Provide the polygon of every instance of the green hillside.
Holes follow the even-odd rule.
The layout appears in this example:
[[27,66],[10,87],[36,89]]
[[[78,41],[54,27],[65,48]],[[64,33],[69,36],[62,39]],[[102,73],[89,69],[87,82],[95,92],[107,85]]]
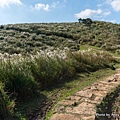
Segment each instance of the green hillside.
[[[42,118],[41,119],[45,118],[46,114],[50,108],[52,108],[57,101],[66,97],[67,96],[72,94],[82,88],[91,84],[96,81],[113,73],[115,69],[119,66],[119,61],[113,56],[116,55],[119,57],[120,51],[120,25],[106,22],[94,21],[90,24],[76,22],[72,23],[33,23],[17,24],[1,25],[0,28],[0,119],[19,120],[25,120],[29,119],[36,114],[35,110],[39,108],[44,109],[44,104],[46,104],[45,108],[44,113],[41,113]],[[47,105],[45,102],[48,101]],[[50,106],[51,102],[53,104]]]
[[91,25],[87,25],[83,23],[35,23],[27,24],[29,23],[23,24],[15,24],[5,25],[1,25],[0,30],[0,52],[2,53],[6,53],[4,52],[11,54],[15,53],[19,53],[34,52],[47,49],[55,49],[59,47],[61,50],[65,47],[67,47],[72,50],[79,50],[79,44],[88,44],[90,45],[99,47],[106,50],[118,53],[120,53],[120,25],[111,23],[105,22],[94,21]]

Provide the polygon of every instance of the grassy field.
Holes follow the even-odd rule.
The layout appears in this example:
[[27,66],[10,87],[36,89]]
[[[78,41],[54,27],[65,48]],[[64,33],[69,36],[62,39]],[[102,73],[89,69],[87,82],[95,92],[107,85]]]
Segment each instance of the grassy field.
[[[119,56],[119,25],[105,22],[94,21],[90,26],[84,24],[76,23],[52,23],[20,24],[1,25],[0,30],[0,112],[0,118],[3,119],[5,118],[10,119],[26,120],[29,117],[33,116],[37,108],[44,104],[44,101],[48,102],[46,106],[51,108],[60,100],[65,98],[66,96],[70,95],[97,80],[114,73],[115,68],[119,66],[117,60],[113,56]],[[52,112],[49,112],[46,119],[48,119]],[[47,107],[44,114],[44,118],[48,109]],[[52,102],[52,106],[48,105]]]

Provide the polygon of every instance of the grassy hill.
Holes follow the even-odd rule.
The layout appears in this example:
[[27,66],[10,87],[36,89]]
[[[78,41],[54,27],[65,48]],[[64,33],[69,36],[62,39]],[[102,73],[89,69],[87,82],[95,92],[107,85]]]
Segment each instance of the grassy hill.
[[79,50],[79,44],[88,44],[94,46],[100,47],[102,49],[118,53],[120,52],[120,25],[111,23],[105,22],[94,21],[91,25],[87,25],[82,23],[48,23],[50,24],[44,23],[35,23],[27,24],[29,23],[23,24],[14,24],[4,25],[6,26],[1,25],[0,30],[0,51],[1,53],[5,53],[5,52],[10,54],[17,53],[17,54],[21,53],[34,52],[47,49],[55,49],[59,47],[60,49],[64,49],[64,47],[67,47],[72,50]]
[[[34,111],[39,105],[41,103],[47,99],[56,101],[57,97],[49,97],[58,94],[58,99],[62,99],[59,95],[61,92],[64,97],[73,93],[79,89],[95,81],[99,78],[98,72],[96,76],[94,72],[100,71],[101,77],[109,75],[116,68],[113,66],[119,62],[111,55],[120,55],[120,25],[106,22],[95,21],[90,25],[79,23],[33,23],[1,25],[0,28],[0,112],[0,119],[8,118],[6,119],[18,119],[22,120],[23,117],[26,120],[27,115]],[[78,74],[79,74],[78,80],[73,80]],[[37,101],[38,104],[34,104],[33,101]],[[89,79],[90,74],[94,75]],[[109,72],[105,72],[106,68]],[[64,89],[61,88],[61,86],[64,86]],[[108,70],[107,68],[111,69],[113,70]],[[82,80],[83,78],[88,80]],[[40,96],[37,99],[36,96]],[[67,93],[68,89],[70,91]],[[112,54],[108,54],[112,52]],[[27,108],[29,111],[28,113]]]

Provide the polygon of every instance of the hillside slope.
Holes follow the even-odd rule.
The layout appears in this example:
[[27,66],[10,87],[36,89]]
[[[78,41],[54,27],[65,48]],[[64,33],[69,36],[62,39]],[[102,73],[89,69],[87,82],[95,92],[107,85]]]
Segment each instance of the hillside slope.
[[[28,118],[35,118],[35,117],[39,111],[41,118],[45,118],[46,112],[59,100],[81,89],[86,86],[90,85],[94,81],[98,80],[98,78],[104,77],[109,75],[114,72],[115,68],[118,66],[119,62],[116,58],[112,56],[113,54],[108,54],[110,53],[102,50],[107,50],[114,53],[119,53],[120,49],[119,29],[120,25],[116,24],[108,23],[104,22],[94,21],[91,25],[87,25],[82,23],[45,23],[17,24],[1,25],[0,28],[0,107],[0,120],[5,118],[10,119],[15,118],[15,120],[20,120],[23,118],[27,119]],[[51,106],[50,103],[53,103]],[[36,110],[38,111],[36,114]]]
[[5,53],[5,52],[10,54],[17,53],[25,53],[34,52],[47,49],[54,49],[58,48],[63,49],[64,47],[68,47],[72,50],[79,50],[79,44],[88,44],[90,45],[99,47],[106,50],[118,53],[120,53],[120,25],[118,24],[113,24],[108,22],[104,22],[94,21],[90,26],[86,25],[82,23],[35,23],[17,24],[1,25],[0,28],[0,51],[1,53]]

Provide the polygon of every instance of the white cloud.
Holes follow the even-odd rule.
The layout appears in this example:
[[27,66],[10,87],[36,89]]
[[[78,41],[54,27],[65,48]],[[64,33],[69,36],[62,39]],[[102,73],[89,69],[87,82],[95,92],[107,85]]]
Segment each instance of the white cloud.
[[108,12],[104,12],[103,15],[106,16],[110,15],[111,13],[109,10]]
[[101,21],[111,22],[112,23],[116,23],[116,20],[109,20],[101,19]]
[[96,6],[101,7],[103,6],[103,4],[99,4]]
[[110,22],[115,23],[116,23],[116,20],[110,20]]
[[120,0],[107,0],[107,3],[110,4],[115,11],[120,11]]
[[120,0],[115,0],[111,2],[111,4],[114,10],[116,11],[120,11]]
[[75,17],[80,18],[89,18],[93,17],[102,13],[102,10],[101,9],[95,10],[87,9],[83,11],[82,11],[79,13],[75,14]]
[[57,2],[53,2],[51,6],[49,7],[53,8],[56,8],[60,3],[58,0]]
[[22,2],[19,0],[0,0],[0,7],[4,7],[7,6],[7,7],[12,4],[22,5]]
[[[53,2],[50,6],[50,9],[59,8],[60,9],[64,7],[66,7],[65,3],[62,3],[58,1],[55,1],[57,2]],[[67,1],[66,0],[66,2],[67,2]]]
[[37,3],[39,4],[35,4],[34,8],[38,10],[42,10],[49,11],[49,7],[51,7],[47,4]]
[[30,6],[31,9],[36,10],[42,10],[47,11],[51,10],[55,8],[58,8],[60,6],[61,8],[60,2],[59,1],[55,1],[57,2],[53,2],[50,6],[49,4],[45,4],[41,3],[35,4],[35,6]]

